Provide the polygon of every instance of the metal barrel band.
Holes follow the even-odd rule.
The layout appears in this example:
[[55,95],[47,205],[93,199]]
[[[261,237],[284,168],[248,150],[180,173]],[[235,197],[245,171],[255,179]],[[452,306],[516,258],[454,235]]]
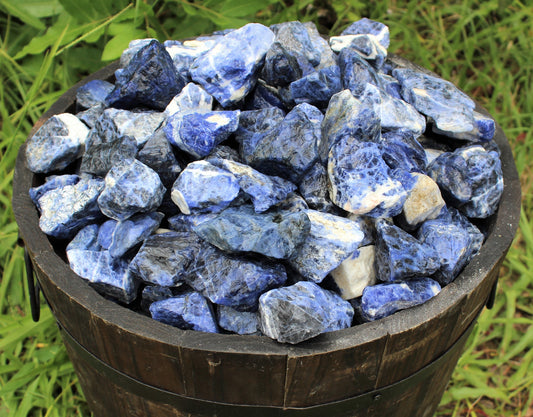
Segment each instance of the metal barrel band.
[[95,370],[115,384],[129,392],[152,401],[167,404],[185,412],[200,416],[235,417],[248,417],[252,415],[256,417],[288,416],[293,417],[322,417],[334,412],[338,415],[340,411],[348,413],[359,409],[363,410],[373,407],[382,400],[399,393],[407,391],[412,387],[419,384],[423,380],[428,379],[454,355],[461,351],[476,322],[477,316],[469,326],[450,348],[435,360],[406,378],[387,386],[349,398],[308,407],[299,408],[263,405],[232,404],[212,401],[189,397],[146,384],[110,366],[83,347],[62,325],[58,323],[64,341],[70,345],[88,365],[92,366]]
[[26,272],[26,282],[28,287],[30,306],[32,318],[34,322],[38,322],[40,318],[40,304],[39,300],[40,288],[38,281],[35,278],[32,261],[28,251],[26,247],[24,247],[24,257]]

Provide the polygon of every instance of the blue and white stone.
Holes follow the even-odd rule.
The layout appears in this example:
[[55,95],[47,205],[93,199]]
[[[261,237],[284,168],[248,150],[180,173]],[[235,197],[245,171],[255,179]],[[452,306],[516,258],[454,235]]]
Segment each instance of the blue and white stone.
[[76,250],[99,251],[103,249],[98,241],[98,238],[100,227],[98,224],[89,224],[78,231],[74,238],[70,241],[66,248],[67,255],[70,250]]
[[490,116],[474,111],[473,113],[474,117],[479,133],[478,138],[482,141],[487,141],[491,140],[494,136],[496,128],[494,120]]
[[92,129],[96,124],[97,119],[101,117],[102,114],[105,109],[105,104],[97,104],[85,110],[76,113],[76,117],[77,117],[90,128]]
[[361,303],[361,308],[364,319],[371,321],[380,319],[389,316],[397,311],[412,307],[423,303],[430,299],[439,293],[441,289],[440,285],[432,279],[424,277],[396,283],[385,283],[367,287],[363,292]]
[[114,89],[106,98],[106,105],[110,107],[129,109],[143,106],[157,110],[163,111],[171,100],[184,86],[185,82],[176,72],[172,59],[162,44],[156,40],[152,40],[146,45],[141,47],[117,76]]
[[130,264],[130,270],[143,281],[149,284],[170,287],[180,285],[184,278],[189,272],[189,267],[191,263],[200,252],[201,246],[199,239],[194,233],[186,232],[177,232],[169,231],[169,232],[154,234],[145,239],[143,244]]
[[228,208],[214,218],[203,222],[193,228],[194,232],[203,239],[222,250],[229,252],[253,252],[277,259],[288,259],[306,238],[309,233],[311,225],[307,215],[302,212],[286,212],[276,211],[258,215],[251,206],[241,206],[234,208]]
[[164,113],[168,116],[171,116],[177,113],[183,114],[209,112],[213,109],[213,97],[204,90],[203,88],[196,84],[192,83],[188,83],[182,90],[181,92],[172,99],[166,108]]
[[352,35],[332,36],[329,41],[332,50],[337,53],[346,48],[349,48],[354,50],[361,55],[361,57],[370,62],[378,69],[382,67],[384,62],[387,57],[387,49],[381,44],[376,36],[367,34],[356,34]]
[[407,232],[385,220],[377,220],[376,225],[377,236],[375,260],[376,272],[378,280],[388,282],[401,280],[407,278],[425,276],[429,276],[436,272],[440,266],[440,259],[438,254],[433,247],[418,240]]
[[337,64],[321,69],[297,80],[292,82],[289,87],[293,99],[296,104],[307,103],[311,104],[320,108],[326,108],[332,96],[342,90],[342,86],[340,69]]
[[251,200],[255,211],[258,213],[264,212],[271,207],[285,200],[289,194],[296,190],[296,185],[280,177],[266,175],[254,169],[247,165],[225,159],[211,160],[214,165],[231,173],[237,181],[240,188]]
[[481,146],[475,145],[463,148],[459,148],[453,152],[445,152],[435,159],[428,167],[428,175],[434,179],[442,190],[445,200],[457,208],[469,218],[485,218],[495,213],[503,191],[503,177],[500,158],[497,153],[493,151],[488,152]]
[[366,216],[351,213],[346,217],[350,220],[357,223],[364,235],[364,238],[360,245],[361,247],[375,244],[376,236],[376,230],[375,225],[376,219]]
[[431,118],[434,123],[432,131],[454,138],[474,141],[479,140],[481,136],[474,115],[475,103],[449,81],[407,68],[398,68],[393,70],[393,76],[402,84],[402,98],[412,105],[421,113]]
[[191,291],[174,297],[152,303],[149,308],[152,318],[163,323],[185,330],[193,330],[212,333],[218,333],[217,324],[207,300],[200,293]]
[[136,157],[139,161],[143,163],[155,171],[159,176],[166,189],[170,189],[181,171],[181,167],[174,154],[171,146],[166,137],[164,129],[160,128],[151,136],[138,153]]
[[372,285],[377,283],[374,261],[375,257],[375,247],[371,245],[361,247],[345,260],[336,268],[329,272],[340,292],[340,296],[345,300],[349,300],[361,296],[365,287]]
[[101,224],[98,230],[98,235],[97,239],[98,243],[103,250],[108,250],[111,243],[113,231],[114,231],[118,222],[112,219],[108,220]]
[[232,307],[242,311],[253,311],[257,310],[259,296],[266,291],[283,285],[287,279],[285,268],[280,264],[274,263],[266,259],[262,259],[243,257],[229,256],[213,246],[204,247],[194,258],[194,265],[190,268],[189,273],[185,278],[187,284],[195,290],[200,292],[213,303]]
[[55,175],[49,176],[45,178],[45,183],[39,186],[30,188],[29,191],[29,195],[31,199],[39,211],[41,210],[38,200],[45,194],[50,191],[56,189],[64,187],[68,185],[75,185],[80,179],[79,175],[73,174],[67,174],[63,175]]
[[141,295],[141,309],[149,314],[149,307],[153,302],[158,301],[164,300],[182,294],[181,287],[165,287],[157,285],[148,285],[143,288]]
[[224,145],[219,145],[213,149],[213,151],[204,159],[209,162],[216,161],[220,159],[224,159],[240,163],[242,163],[242,160],[240,156],[238,151],[228,146]]
[[189,113],[183,114],[178,112],[168,118],[165,128],[165,134],[170,143],[198,159],[209,155],[214,148],[229,137],[229,136],[238,129],[240,111],[207,111],[199,113]]
[[275,40],[271,47],[266,54],[264,66],[262,72],[262,77],[269,85],[278,86],[287,86],[292,82],[314,71],[314,67],[319,65],[321,60],[320,49],[316,48],[312,38],[307,28],[301,22],[293,21],[272,25],[271,28],[275,34]]
[[381,127],[385,130],[397,130],[401,129],[411,132],[414,137],[420,136],[426,129],[426,118],[418,112],[413,106],[400,99],[398,99],[380,90],[381,96]]
[[479,230],[479,228],[472,224],[468,218],[458,210],[451,206],[446,208],[446,214],[440,215],[447,221],[452,222],[465,229],[469,234],[472,240],[469,253],[467,257],[468,258],[467,263],[478,253],[481,248],[485,238],[484,234]]
[[282,201],[273,206],[271,210],[274,211],[279,211],[291,213],[297,213],[309,209],[309,207],[305,200],[296,192],[291,192],[293,193],[288,194],[286,198]]
[[440,267],[434,278],[442,285],[446,285],[453,281],[467,263],[471,252],[472,239],[467,230],[456,223],[451,223],[441,220],[428,220],[421,225],[417,232],[417,236],[420,241],[433,247],[439,255],[440,261]]
[[309,280],[319,283],[334,269],[357,250],[364,238],[364,234],[357,223],[338,216],[313,210],[304,211],[311,223],[310,233],[302,244],[289,259],[289,263],[296,271]]
[[294,107],[277,126],[268,133],[262,136],[260,141],[252,144],[250,140],[243,144],[242,149],[245,161],[258,170],[266,174],[281,177],[295,183],[299,182],[303,175],[318,160],[318,146],[321,140],[321,124],[324,116],[317,108],[307,103],[303,103]]
[[376,71],[358,52],[350,48],[343,48],[338,55],[338,64],[341,70],[341,76],[342,84],[344,89],[349,89],[354,95],[358,95],[365,87],[368,82],[382,88],[381,80]]
[[334,211],[334,206],[330,199],[327,186],[328,184],[328,178],[326,169],[319,161],[305,174],[299,185],[298,189],[301,195],[311,209],[327,212],[331,212]]
[[351,326],[354,313],[352,306],[335,293],[321,288],[316,283],[303,281],[290,286],[272,290],[267,292],[260,297],[259,310],[261,321],[261,329],[264,334],[282,343],[296,344],[314,337],[322,333],[343,329]]
[[124,160],[136,158],[137,150],[137,143],[135,139],[129,136],[121,136],[109,142],[105,142],[99,143],[95,141],[88,141],[85,153],[83,155],[80,167],[80,172],[88,173],[98,176],[104,177],[114,165]]
[[76,249],[72,249],[67,252],[67,256],[71,269],[77,274],[88,281],[90,285],[100,293],[106,295],[124,303],[132,303],[137,297],[140,282],[129,272],[126,260],[112,258],[107,250],[99,251]]
[[196,59],[190,69],[191,78],[198,83],[224,107],[234,105],[243,99],[254,86],[258,77],[257,73],[264,57],[274,40],[274,33],[262,24],[250,23],[226,35],[210,50]]
[[212,36],[207,39],[199,39],[187,40],[182,43],[178,41],[165,41],[164,46],[172,59],[175,68],[180,77],[184,80],[189,81],[191,80],[190,69],[195,59],[204,54],[215,46],[217,42],[223,36]]
[[61,170],[65,168],[81,156],[89,130],[85,124],[79,120],[76,116],[69,113],[62,113],[53,116],[46,120],[33,136],[27,140],[25,152],[28,168],[35,173],[48,173],[52,171]]
[[76,94],[76,104],[81,107],[87,109],[99,104],[104,104],[107,96],[114,88],[113,84],[107,81],[103,80],[91,80],[77,89]]
[[225,209],[239,195],[240,187],[238,179],[231,173],[206,161],[196,161],[189,164],[180,174],[172,187],[171,196],[172,200],[179,208],[182,213],[186,214],[207,212],[218,213]]
[[38,203],[41,209],[41,216],[39,221],[39,225],[42,231],[48,235],[63,239],[72,237],[83,227],[103,217],[101,212],[97,203],[97,199],[104,188],[104,181],[100,179],[86,179],[84,178],[75,184],[65,186],[51,190],[46,193],[39,198]]
[[341,32],[341,36],[350,35],[358,35],[362,34],[371,35],[375,36],[379,43],[386,49],[389,47],[390,41],[389,28],[383,23],[366,18],[363,18],[359,20],[354,22]]
[[239,311],[233,308],[227,306],[219,305],[217,307],[218,319],[218,323],[221,329],[242,335],[257,335],[261,334],[259,329],[260,325],[260,321],[259,314],[256,312]]
[[194,227],[206,221],[216,218],[218,214],[216,213],[194,214],[185,214],[181,213],[167,218],[168,225],[170,229],[175,231],[182,232],[192,232]]
[[393,77],[384,73],[380,72],[379,71],[378,76],[383,90],[390,96],[403,101],[401,94],[401,84]]
[[283,98],[278,88],[267,84],[264,80],[258,79],[258,80],[253,90],[247,95],[244,107],[247,111],[266,109],[271,107],[275,107],[285,111],[286,109]]
[[392,130],[394,131],[383,132],[381,136],[382,156],[388,166],[392,169],[402,169],[409,172],[416,172],[425,173],[428,162],[428,150],[423,148],[421,144],[415,138],[411,132],[406,130]]
[[121,162],[113,167],[107,174],[105,178],[105,187],[98,198],[98,204],[101,210],[106,216],[119,221],[127,219],[137,213],[145,213],[155,210],[161,203],[166,190],[156,172],[136,159],[130,159]]
[[134,138],[139,148],[144,145],[147,141],[161,125],[165,119],[165,114],[161,112],[147,111],[131,111],[111,108],[105,110],[102,116],[103,120],[100,120],[100,126],[109,131],[104,134],[104,141],[110,141],[105,139],[107,137],[114,137],[113,130],[120,136],[129,136]]
[[125,255],[131,249],[142,242],[157,230],[164,216],[161,212],[152,212],[151,213],[136,215],[124,221],[117,222],[110,235],[108,250],[111,256],[116,258]]
[[244,157],[252,154],[257,144],[274,132],[278,125],[283,121],[285,114],[282,110],[276,107],[270,107],[265,109],[246,111],[241,112],[239,120],[239,126],[235,134],[235,138],[241,145],[241,153]]
[[150,44],[151,42],[157,40],[154,38],[145,38],[141,39],[135,39],[130,41],[128,47],[122,53],[120,59],[120,67],[125,68],[138,51],[144,47]]
[[416,182],[413,188],[409,193],[402,208],[402,218],[409,226],[413,228],[427,220],[435,219],[439,214],[445,205],[445,201],[442,197],[439,187],[433,179],[426,175],[419,173],[411,174],[416,177]]
[[306,29],[308,33],[314,49],[319,52],[320,56],[320,62],[314,65],[315,70],[319,70],[325,68],[330,67],[337,64],[337,60],[336,55],[331,49],[326,39],[321,35],[313,22],[309,21],[304,23],[303,24]]
[[402,182],[394,177],[393,173],[382,158],[380,146],[372,142],[354,142],[350,143],[346,140],[341,140],[330,151],[328,162],[329,190],[331,201],[344,210],[356,214],[363,214],[373,217],[390,217],[399,214],[407,197],[407,192]]

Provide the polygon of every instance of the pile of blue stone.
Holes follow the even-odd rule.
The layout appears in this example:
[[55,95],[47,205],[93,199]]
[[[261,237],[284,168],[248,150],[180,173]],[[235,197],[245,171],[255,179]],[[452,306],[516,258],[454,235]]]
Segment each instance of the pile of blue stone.
[[312,23],[289,22],[268,26],[253,24],[184,42],[147,39],[132,41],[122,55],[115,82],[90,81],[77,90],[77,114],[53,115],[26,144],[27,166],[45,180],[29,192],[39,212],[41,230],[54,238],[67,240],[66,253],[71,269],[104,296],[180,329],[268,336],[280,342],[297,343],[327,332],[386,317],[394,312],[425,302],[451,282],[481,247],[485,235],[473,224],[494,214],[504,186],[493,119],[477,111],[473,101],[449,82],[388,55],[389,31],[386,25],[365,18],[352,24],[338,36],[325,40]]

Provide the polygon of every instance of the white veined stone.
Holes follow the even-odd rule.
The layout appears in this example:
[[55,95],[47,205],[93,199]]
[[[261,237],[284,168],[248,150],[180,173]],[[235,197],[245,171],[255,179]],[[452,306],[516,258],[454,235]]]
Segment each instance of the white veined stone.
[[375,253],[375,245],[369,245],[359,248],[357,252],[344,261],[336,268],[330,274],[341,291],[341,297],[346,300],[352,299],[361,296],[365,287],[377,283],[374,265]]

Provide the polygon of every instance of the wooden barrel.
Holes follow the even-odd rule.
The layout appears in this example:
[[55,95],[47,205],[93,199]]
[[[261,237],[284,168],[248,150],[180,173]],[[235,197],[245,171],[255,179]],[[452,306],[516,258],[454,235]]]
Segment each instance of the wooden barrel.
[[[44,235],[39,228],[38,213],[28,195],[29,188],[42,183],[43,178],[30,172],[26,166],[23,145],[18,156],[14,179],[13,206],[21,237],[37,276],[38,283],[55,317],[89,405],[96,417],[255,416],[350,416],[427,417],[433,415],[477,317],[494,291],[499,269],[517,229],[520,211],[520,184],[509,145],[499,125],[494,139],[500,148],[504,177],[504,191],[498,212],[480,226],[489,234],[482,249],[461,274],[438,295],[423,305],[399,312],[384,319],[325,334],[295,346],[280,344],[266,337],[213,334],[182,330],[160,323],[105,299],[71,271],[65,260],[64,246]],[[75,90],[90,79],[110,79],[118,64],[112,64],[90,76],[65,93],[35,125],[30,136],[53,114],[74,111]]]

